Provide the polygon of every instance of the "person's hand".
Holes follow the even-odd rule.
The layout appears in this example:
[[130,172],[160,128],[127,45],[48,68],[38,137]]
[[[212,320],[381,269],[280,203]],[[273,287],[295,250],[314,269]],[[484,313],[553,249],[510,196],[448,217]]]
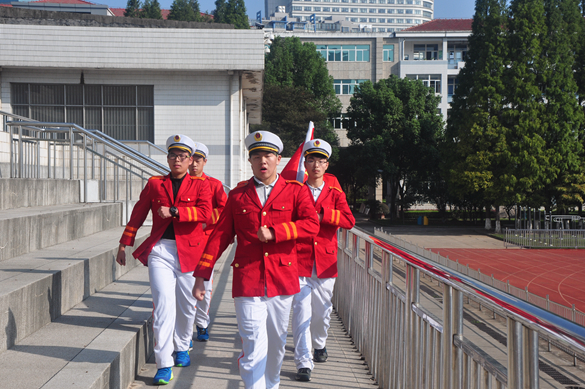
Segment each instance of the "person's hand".
[[158,214],[162,219],[166,219],[167,218],[172,217],[172,216],[170,212],[170,207],[162,206],[157,210]]
[[205,290],[204,279],[201,277],[196,277],[195,283],[192,292],[193,297],[199,301],[201,301],[204,299],[206,291]]
[[126,260],[125,245],[120,244],[116,258],[116,262],[121,265],[124,266],[126,265]]
[[266,243],[271,240],[275,240],[274,234],[270,228],[262,226],[262,227],[258,230],[257,235],[259,239],[262,243]]

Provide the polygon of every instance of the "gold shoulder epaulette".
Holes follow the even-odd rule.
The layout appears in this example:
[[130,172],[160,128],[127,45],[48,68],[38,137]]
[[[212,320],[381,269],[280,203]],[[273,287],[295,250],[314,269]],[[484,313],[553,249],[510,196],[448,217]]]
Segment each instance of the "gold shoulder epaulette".
[[329,189],[333,189],[338,191],[342,193],[344,192],[340,189],[340,188],[332,186],[330,186]]
[[238,183],[236,187],[236,188],[240,188],[247,185],[248,183],[248,181],[242,181]]
[[304,184],[299,182],[300,181],[294,180],[287,180],[286,183],[295,183],[301,186],[304,186]]
[[153,176],[148,180],[160,180],[164,179],[164,176]]
[[195,179],[201,180],[205,180],[205,177],[191,176],[190,176],[192,180],[197,180]]

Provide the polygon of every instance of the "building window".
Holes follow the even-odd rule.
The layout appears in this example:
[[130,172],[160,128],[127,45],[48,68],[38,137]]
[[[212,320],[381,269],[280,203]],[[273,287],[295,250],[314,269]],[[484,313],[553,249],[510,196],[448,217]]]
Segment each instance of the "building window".
[[452,69],[456,69],[459,62],[463,62],[465,61],[468,49],[467,43],[463,42],[459,43],[448,43],[448,67]]
[[390,62],[394,62],[394,45],[383,45],[383,61]]
[[327,62],[368,62],[370,61],[369,57],[370,47],[369,45],[318,45],[317,49]]
[[406,24],[413,24],[413,19],[407,19],[405,20]]
[[154,143],[154,90],[152,85],[100,85],[78,84],[45,84],[11,83],[12,109],[13,113],[43,122],[65,122],[74,123],[86,129],[92,129],[99,130],[112,137],[121,140],[147,140]]
[[370,18],[369,21],[369,23],[376,23],[376,20],[378,19],[374,18]]
[[356,18],[350,18],[350,21],[356,23],[357,23],[358,19]]
[[[300,6],[293,6],[293,11],[302,11],[302,7]],[[305,6],[304,9],[304,11],[311,11],[312,9],[313,8],[309,6]]]
[[338,7],[333,7],[332,10],[332,12],[340,12],[340,8]]
[[314,11],[316,12],[320,12],[321,11],[321,7],[314,7]]
[[387,9],[387,13],[390,14],[394,14],[394,9]]
[[404,4],[404,0],[397,0],[396,4]]
[[397,9],[397,13],[400,14],[404,14],[404,9]]
[[347,12],[349,12],[349,8],[341,8],[341,12],[349,13]]
[[329,7],[323,7],[323,12],[331,12],[331,8]]
[[406,0],[406,4],[413,4],[413,0]]
[[355,90],[355,87],[360,84],[366,81],[368,81],[364,79],[360,80],[334,80],[334,85],[335,91],[337,95],[353,95]]
[[421,0],[415,0],[414,4],[417,5],[421,5],[422,4]]
[[379,18],[381,19],[378,19],[378,23],[385,23],[386,21],[387,20],[383,18]]
[[374,8],[370,8],[372,9],[369,9],[369,13],[376,13],[377,11],[378,10]]
[[401,24],[405,23],[404,22],[404,19],[396,19],[396,23]]
[[453,96],[458,86],[458,80],[457,76],[449,76],[448,79],[448,103],[451,103],[452,99]]
[[380,9],[379,8],[378,13],[385,13],[386,11],[386,9]]
[[438,48],[438,44],[414,44],[414,51],[413,60],[437,60],[442,59],[442,54]]
[[417,15],[422,15],[422,11],[417,9],[418,10],[416,10],[413,12]]
[[362,23],[367,23],[368,21],[368,19],[366,18],[360,18],[359,22]]
[[426,8],[432,9],[432,4],[431,2],[423,1],[423,7]]
[[406,77],[414,80],[418,80],[422,81],[424,85],[433,89],[435,93],[440,94],[441,92],[441,76],[440,74],[434,75],[428,75],[424,74],[422,75],[407,75]]
[[351,8],[351,13],[357,13],[358,11],[358,9],[356,8]]
[[360,13],[367,13],[367,8],[360,8]]
[[413,10],[411,9],[406,9],[405,12],[407,14],[413,14]]
[[387,23],[395,23],[395,19],[387,19]]

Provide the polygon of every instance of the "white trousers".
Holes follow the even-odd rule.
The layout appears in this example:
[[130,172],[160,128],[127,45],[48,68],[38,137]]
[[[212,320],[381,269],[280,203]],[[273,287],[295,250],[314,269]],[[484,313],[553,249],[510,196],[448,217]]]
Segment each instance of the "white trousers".
[[195,279],[191,272],[185,273],[181,272],[175,240],[161,239],[153,248],[148,258],[148,269],[154,308],[153,313],[154,350],[157,369],[174,366],[173,351],[187,351],[193,334],[193,326],[195,315],[195,307],[196,301],[192,294]]
[[238,297],[234,298],[239,332],[242,339],[242,352],[238,360],[240,374],[246,389],[275,389],[279,387],[280,381],[280,372],[284,357],[289,317],[293,296],[276,296],[271,298],[265,297]]
[[314,365],[311,353],[311,346],[315,349],[322,349],[326,346],[327,332],[330,326],[330,317],[332,310],[332,303],[331,301],[335,282],[335,278],[326,278],[318,279],[314,270],[311,277],[299,277],[300,288],[300,292],[294,295],[292,307],[293,311],[292,326],[293,336],[293,340],[295,348],[294,358],[297,369],[304,368],[309,368],[313,371]]
[[203,328],[207,328],[210,323],[209,311],[212,294],[213,284],[213,277],[214,271],[212,271],[209,281],[204,281],[204,284],[206,292],[202,301],[197,301],[195,322],[198,327]]

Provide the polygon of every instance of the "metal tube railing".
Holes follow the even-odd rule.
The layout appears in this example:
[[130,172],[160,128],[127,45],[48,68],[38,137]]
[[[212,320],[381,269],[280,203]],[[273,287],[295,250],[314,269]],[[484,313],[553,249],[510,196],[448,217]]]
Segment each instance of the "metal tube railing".
[[[526,387],[539,388],[539,339],[551,340],[579,358],[585,358],[585,328],[474,279],[447,266],[432,262],[403,247],[387,243],[356,228],[349,231],[340,229],[338,258],[339,274],[336,284],[333,301],[338,314],[381,388],[504,388],[518,389]],[[506,319],[505,343],[495,356],[489,354],[478,344],[475,335],[465,337],[464,302],[477,301],[480,307],[491,310],[498,317]],[[379,262],[380,272],[373,270],[374,262]]]

